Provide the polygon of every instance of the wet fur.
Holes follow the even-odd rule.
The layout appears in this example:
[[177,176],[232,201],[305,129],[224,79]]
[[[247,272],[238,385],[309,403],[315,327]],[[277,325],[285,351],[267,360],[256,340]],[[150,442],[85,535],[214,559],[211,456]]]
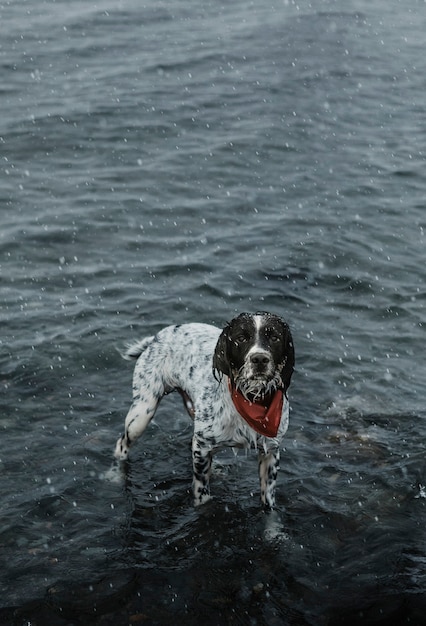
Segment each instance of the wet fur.
[[[289,327],[280,317],[267,313],[250,314],[244,313],[230,321],[222,331],[213,326],[195,323],[167,327],[154,336],[146,338],[130,346],[124,356],[129,359],[137,359],[133,380],[133,401],[125,421],[125,432],[116,442],[115,457],[121,461],[127,459],[130,447],[143,432],[153,417],[162,397],[172,391],[178,390],[183,397],[185,406],[195,422],[192,444],[194,504],[201,504],[210,498],[209,480],[213,453],[224,446],[239,447],[256,447],[258,451],[261,500],[266,507],[271,508],[275,505],[275,488],[279,462],[279,444],[288,427],[289,406],[287,394],[294,366],[294,349]],[[283,390],[285,397],[279,430],[275,439],[258,435],[240,416],[233,405],[228,386],[229,378],[249,400],[257,399],[278,388]]]

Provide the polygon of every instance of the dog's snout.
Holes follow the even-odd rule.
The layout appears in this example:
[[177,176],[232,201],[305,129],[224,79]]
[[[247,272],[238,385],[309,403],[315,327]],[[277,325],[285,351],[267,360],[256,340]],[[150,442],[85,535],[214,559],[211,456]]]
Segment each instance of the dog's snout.
[[267,366],[270,362],[270,358],[268,354],[261,352],[257,352],[250,355],[250,360],[253,365],[258,366]]

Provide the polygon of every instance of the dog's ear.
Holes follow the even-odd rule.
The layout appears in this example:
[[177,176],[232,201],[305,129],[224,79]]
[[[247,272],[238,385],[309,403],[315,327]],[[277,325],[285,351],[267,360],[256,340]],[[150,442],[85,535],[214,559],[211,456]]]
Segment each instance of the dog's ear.
[[293,341],[291,333],[289,327],[285,324],[285,338],[283,347],[281,377],[283,384],[283,389],[285,396],[290,385],[291,378],[294,370],[295,362],[295,354]]
[[227,325],[222,331],[217,342],[215,350],[213,356],[213,374],[216,380],[221,380],[223,374],[229,377],[231,376],[231,369],[229,360],[228,355],[228,339],[229,325]]

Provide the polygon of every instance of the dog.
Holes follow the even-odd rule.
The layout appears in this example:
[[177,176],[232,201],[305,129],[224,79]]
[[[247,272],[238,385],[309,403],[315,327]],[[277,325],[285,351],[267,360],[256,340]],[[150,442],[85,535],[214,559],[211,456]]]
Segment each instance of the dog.
[[184,404],[194,423],[192,447],[194,505],[200,505],[210,498],[209,482],[213,453],[224,446],[248,448],[253,447],[258,450],[261,500],[266,509],[274,509],[276,480],[279,467],[279,445],[288,428],[289,416],[289,403],[287,394],[295,363],[293,340],[288,324],[275,314],[260,312],[256,314],[242,313],[226,324],[222,331],[214,326],[200,323],[191,323],[166,327],[157,334],[130,345],[123,356],[128,359],[137,359],[133,380],[133,402],[125,420],[125,432],[116,443],[115,456],[119,461],[127,460],[130,447],[143,432],[154,416],[161,397],[173,391],[178,391],[184,400]]

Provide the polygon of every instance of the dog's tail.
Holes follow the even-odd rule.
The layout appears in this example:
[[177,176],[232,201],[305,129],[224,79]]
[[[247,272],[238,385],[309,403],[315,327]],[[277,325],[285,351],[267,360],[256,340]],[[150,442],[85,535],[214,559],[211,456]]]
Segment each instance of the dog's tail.
[[129,360],[138,359],[140,355],[144,352],[154,339],[154,335],[143,339],[137,342],[127,345],[125,351],[120,353],[124,359]]

